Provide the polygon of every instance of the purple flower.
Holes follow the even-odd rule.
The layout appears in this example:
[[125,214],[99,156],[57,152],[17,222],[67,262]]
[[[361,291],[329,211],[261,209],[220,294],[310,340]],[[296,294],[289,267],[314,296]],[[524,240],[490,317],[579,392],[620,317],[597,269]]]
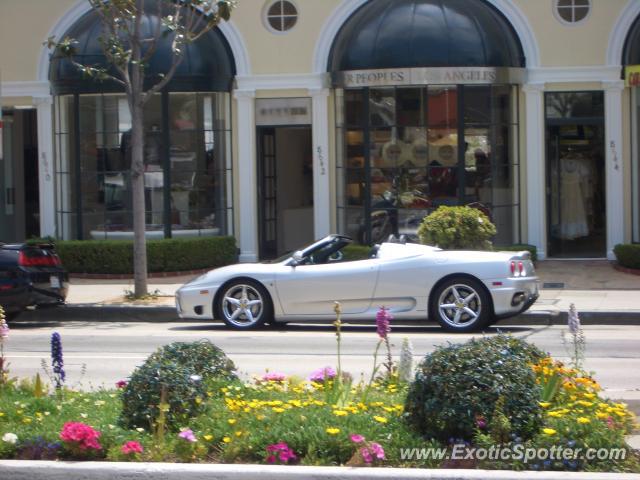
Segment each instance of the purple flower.
[[63,386],[66,376],[64,369],[62,346],[61,341],[61,337],[58,332],[54,332],[51,337],[51,359],[55,385],[56,389],[60,389]]
[[335,378],[337,374],[335,370],[328,366],[313,371],[309,377],[309,381],[321,383],[327,380]]
[[183,439],[189,442],[196,442],[197,440],[192,430],[191,429],[187,429],[182,431],[181,431],[178,436]]
[[350,437],[351,441],[355,443],[361,443],[365,441],[365,437],[361,435],[357,434],[352,434]]
[[0,320],[0,339],[8,338],[10,330],[7,324],[4,320]]
[[115,383],[116,388],[121,389],[125,388],[127,385],[128,384],[127,381],[123,380],[120,380]]
[[382,306],[379,309],[376,315],[376,319],[377,333],[381,339],[386,339],[388,334],[391,330],[390,326],[390,322],[393,318],[386,307]]

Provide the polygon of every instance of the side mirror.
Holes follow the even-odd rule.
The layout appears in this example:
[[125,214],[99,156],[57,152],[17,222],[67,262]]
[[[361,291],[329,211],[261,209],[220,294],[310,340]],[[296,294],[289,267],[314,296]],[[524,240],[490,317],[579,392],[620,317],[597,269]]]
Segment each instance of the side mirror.
[[291,265],[295,266],[300,264],[303,262],[304,258],[302,251],[295,251],[292,256],[293,262],[293,264]]

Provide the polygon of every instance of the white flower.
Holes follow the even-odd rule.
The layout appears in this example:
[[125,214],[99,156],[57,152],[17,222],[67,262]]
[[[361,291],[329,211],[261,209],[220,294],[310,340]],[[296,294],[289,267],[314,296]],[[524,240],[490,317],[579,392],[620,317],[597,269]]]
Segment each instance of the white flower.
[[3,435],[2,440],[3,441],[7,443],[13,444],[17,444],[16,443],[18,439],[17,435],[13,433],[7,433]]

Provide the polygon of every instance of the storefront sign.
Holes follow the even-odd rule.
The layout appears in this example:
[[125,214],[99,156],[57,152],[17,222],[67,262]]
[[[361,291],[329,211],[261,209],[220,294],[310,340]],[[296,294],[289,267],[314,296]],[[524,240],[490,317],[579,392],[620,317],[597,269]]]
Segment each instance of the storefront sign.
[[256,126],[295,125],[308,125],[312,123],[311,108],[311,98],[278,98],[274,99],[256,99]]
[[640,86],[640,65],[629,65],[625,67],[625,87],[636,87]]
[[523,83],[524,77],[524,69],[514,68],[470,67],[448,67],[446,68],[419,68],[397,69],[365,70],[338,72],[333,77],[335,86],[347,88],[377,86],[428,85],[441,84],[447,85],[460,84],[516,84]]

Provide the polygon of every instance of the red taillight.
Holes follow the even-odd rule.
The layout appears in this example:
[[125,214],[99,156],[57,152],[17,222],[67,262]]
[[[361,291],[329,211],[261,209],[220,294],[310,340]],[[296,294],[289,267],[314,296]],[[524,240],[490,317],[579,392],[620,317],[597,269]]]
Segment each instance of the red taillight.
[[54,254],[44,255],[31,256],[27,255],[23,250],[19,254],[18,262],[20,266],[31,267],[48,267],[59,266],[61,262],[58,256]]
[[524,266],[523,262],[518,262],[518,269],[520,276],[524,276]]
[[511,276],[515,276],[516,266],[516,262],[511,260],[510,265]]

